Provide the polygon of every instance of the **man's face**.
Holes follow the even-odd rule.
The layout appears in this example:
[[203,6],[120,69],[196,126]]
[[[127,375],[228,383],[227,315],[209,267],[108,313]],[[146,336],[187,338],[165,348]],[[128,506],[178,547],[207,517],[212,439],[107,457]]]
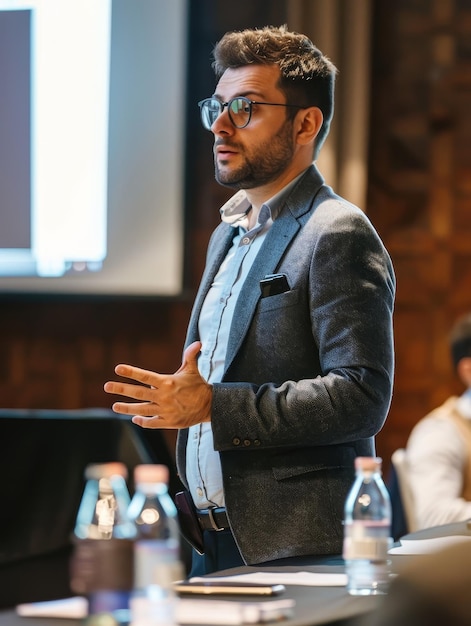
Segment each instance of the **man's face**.
[[[289,166],[292,160],[294,152],[293,123],[287,120],[287,108],[282,106],[252,105],[252,114],[250,122],[245,128],[239,129],[232,124],[226,107],[213,124],[211,129],[215,137],[214,151],[215,173],[216,179],[220,184],[237,189],[251,189],[275,182]],[[287,102],[285,96],[276,85],[279,77],[279,67],[273,66],[256,65],[226,70],[219,82],[214,96],[224,103],[237,96],[245,96],[250,100],[282,104]]]

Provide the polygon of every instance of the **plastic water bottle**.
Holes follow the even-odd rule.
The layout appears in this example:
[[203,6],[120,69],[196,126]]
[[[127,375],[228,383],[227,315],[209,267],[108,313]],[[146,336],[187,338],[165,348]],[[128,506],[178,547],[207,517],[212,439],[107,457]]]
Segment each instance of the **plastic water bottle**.
[[77,516],[74,532],[74,550],[71,562],[71,589],[76,593],[88,598],[89,616],[104,613],[112,614],[117,611],[125,611],[129,609],[129,599],[133,582],[133,549],[136,530],[127,513],[130,501],[130,496],[126,482],[127,468],[122,462],[89,464],[85,470],[86,483]]
[[169,471],[167,465],[155,464],[143,464],[135,467],[134,472],[135,491],[128,510],[128,516],[135,525],[137,532],[137,536],[134,546],[134,591],[130,602],[131,610],[132,626],[174,625],[175,596],[172,590],[172,582],[184,578],[184,570],[180,555],[180,536],[176,508],[168,492]]
[[382,459],[377,457],[356,457],[355,462],[356,477],[345,503],[343,556],[347,575],[347,590],[352,595],[370,595],[387,593],[390,580],[390,562],[388,558],[388,550],[392,543],[391,534],[391,504],[388,492],[381,476]]

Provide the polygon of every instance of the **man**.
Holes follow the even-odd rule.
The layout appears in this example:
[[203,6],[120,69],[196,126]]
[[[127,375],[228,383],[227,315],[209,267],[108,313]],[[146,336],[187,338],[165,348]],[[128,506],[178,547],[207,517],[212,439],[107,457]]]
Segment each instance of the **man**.
[[406,451],[407,466],[411,489],[414,496],[414,511],[416,524],[418,529],[471,519],[471,317],[470,313],[459,318],[453,326],[450,336],[450,347],[453,366],[465,389],[460,397],[452,396],[417,423],[409,436]]
[[337,555],[341,554],[343,505],[354,475],[354,456],[374,454],[374,436],[382,427],[390,404],[393,373],[392,315],[395,283],[389,256],[365,214],[332,192],[313,163],[327,135],[333,112],[333,93],[336,68],[306,37],[278,27],[227,33],[214,49],[214,69],[218,80],[215,94],[199,103],[203,126],[213,133],[215,171],[218,182],[239,191],[221,209],[222,221],[209,242],[206,267],[190,320],[182,366],[174,375],[163,375],[126,365],[117,365],[115,372],[139,384],[107,382],[105,391],[134,398],[138,403],[117,402],[112,406],[117,412],[134,415],[133,421],[144,428],[178,428],[177,462],[181,479],[188,486],[204,531],[204,556],[194,555],[193,575],[233,566],[307,555]]

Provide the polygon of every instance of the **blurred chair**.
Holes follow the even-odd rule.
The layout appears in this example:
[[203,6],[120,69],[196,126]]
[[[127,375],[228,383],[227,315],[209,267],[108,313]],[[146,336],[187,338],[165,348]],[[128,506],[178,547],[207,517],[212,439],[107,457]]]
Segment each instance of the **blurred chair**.
[[396,534],[403,535],[418,530],[415,518],[414,499],[409,479],[407,462],[406,449],[400,448],[393,452],[391,459],[392,467],[397,476],[398,490],[405,518],[405,532],[396,532]]

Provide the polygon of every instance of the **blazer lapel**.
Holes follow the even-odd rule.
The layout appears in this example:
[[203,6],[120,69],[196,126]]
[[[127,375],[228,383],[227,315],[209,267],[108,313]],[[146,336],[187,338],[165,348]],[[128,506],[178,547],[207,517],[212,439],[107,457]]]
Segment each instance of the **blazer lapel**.
[[313,165],[302,178],[302,185],[297,185],[287,199],[286,204],[270,229],[245,281],[240,293],[234,314],[226,353],[225,370],[226,372],[238,351],[247,332],[259,300],[261,296],[260,281],[267,275],[275,273],[284,252],[298,232],[302,225],[304,218],[310,211],[317,195],[324,181],[317,168]]

